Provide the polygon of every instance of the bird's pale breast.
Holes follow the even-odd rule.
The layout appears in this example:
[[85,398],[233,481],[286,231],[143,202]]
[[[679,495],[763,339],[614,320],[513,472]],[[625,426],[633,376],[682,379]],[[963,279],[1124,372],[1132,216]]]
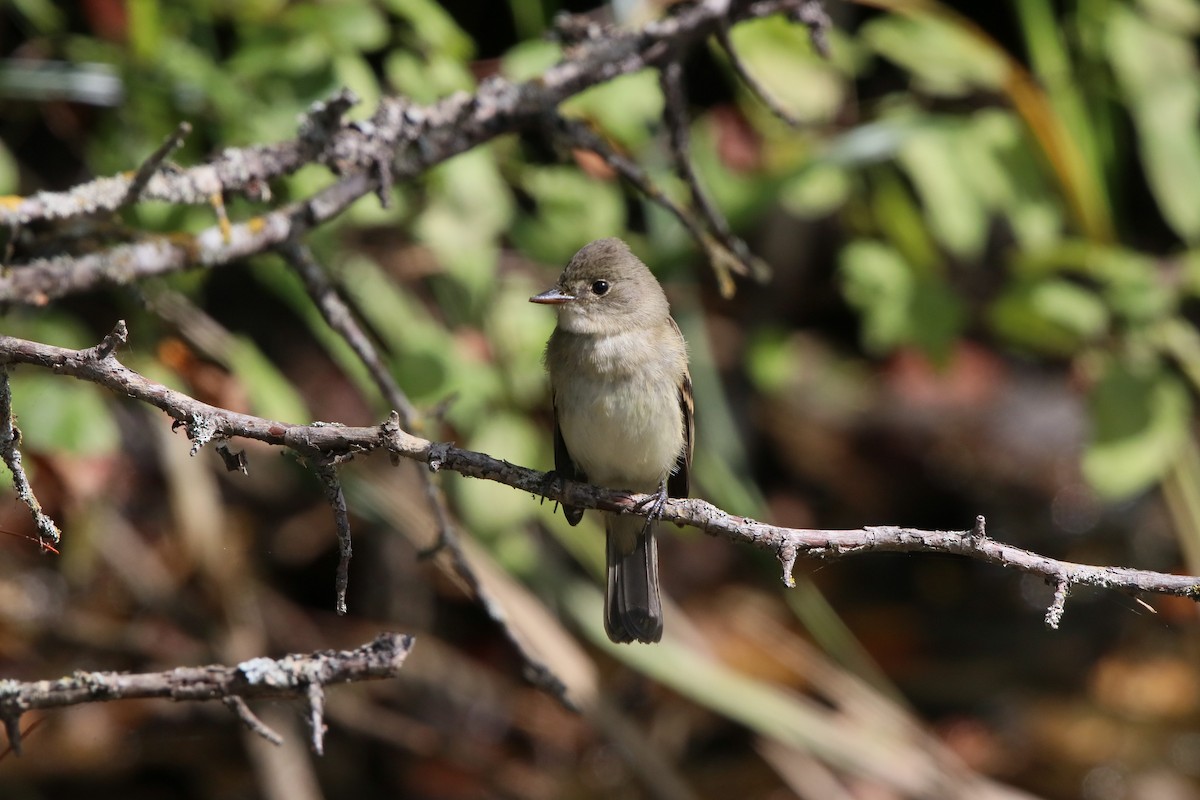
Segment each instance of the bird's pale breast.
[[570,381],[561,381],[552,373],[560,428],[568,451],[590,480],[598,484],[646,492],[655,490],[674,467],[684,444],[683,420],[678,391],[685,364],[681,341],[679,358],[654,358],[652,366],[630,368],[641,359],[628,359],[629,349],[638,345],[619,337],[605,337],[594,340],[585,362]]

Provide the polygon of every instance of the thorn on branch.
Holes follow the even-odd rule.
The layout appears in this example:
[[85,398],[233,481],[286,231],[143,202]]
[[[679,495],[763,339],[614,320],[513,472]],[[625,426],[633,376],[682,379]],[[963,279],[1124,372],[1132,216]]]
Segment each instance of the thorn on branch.
[[794,545],[790,544],[786,544],[779,549],[778,556],[782,566],[782,576],[784,584],[788,588],[795,588],[796,584],[793,572],[798,555],[798,548]]
[[987,538],[985,517],[982,515],[978,515],[975,520],[975,524],[971,532],[971,539],[979,541]]
[[253,712],[241,697],[237,695],[224,697],[223,702],[239,719],[248,729],[257,734],[272,744],[278,746],[282,745],[284,740],[282,736],[264,723]]
[[309,106],[299,125],[299,135],[300,139],[315,147],[322,147],[340,126],[342,117],[346,111],[361,101],[351,89],[344,87],[328,99],[315,102]]
[[323,755],[323,742],[326,726],[324,722],[325,696],[322,685],[315,682],[309,684],[306,689],[306,696],[309,706],[309,721],[311,729],[313,751],[318,755]]
[[89,350],[85,351],[85,357],[99,361],[104,361],[113,355],[117,348],[127,344],[129,331],[125,320],[118,320],[113,329],[103,338],[101,342]]
[[1047,611],[1045,618],[1045,622],[1046,626],[1053,630],[1058,630],[1063,615],[1065,611],[1065,605],[1070,587],[1070,581],[1065,578],[1059,578],[1057,582],[1053,600]]

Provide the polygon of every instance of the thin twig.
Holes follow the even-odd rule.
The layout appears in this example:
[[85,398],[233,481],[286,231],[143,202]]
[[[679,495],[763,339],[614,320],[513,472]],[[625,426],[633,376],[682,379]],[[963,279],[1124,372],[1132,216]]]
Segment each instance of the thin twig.
[[223,698],[223,703],[242,721],[246,728],[260,736],[272,744],[278,746],[283,744],[283,737],[259,719],[239,695],[232,695]]
[[375,344],[365,332],[323,267],[319,264],[308,246],[296,239],[289,239],[278,249],[302,280],[311,298],[328,325],[344,339],[365,367],[386,402],[400,414],[401,422],[409,430],[419,427],[419,414],[384,362]]
[[309,723],[311,731],[311,742],[314,752],[318,755],[323,755],[323,749],[324,737],[327,727],[324,722],[325,706],[325,695],[321,684],[311,683],[307,686],[305,693],[309,708]]
[[[20,754],[19,719],[24,712],[35,709],[57,708],[85,703],[140,698],[169,698],[176,701],[223,700],[227,698],[303,697],[311,700],[311,687],[370,680],[389,679],[397,676],[413,645],[414,639],[408,635],[384,633],[368,644],[351,651],[320,651],[307,654],[292,654],[279,659],[259,657],[231,666],[183,667],[160,673],[133,674],[110,672],[76,672],[71,677],[33,682],[0,680],[0,717],[4,720],[13,749]],[[314,711],[313,721],[324,727]]]
[[12,406],[12,394],[7,366],[0,363],[0,456],[10,471],[17,496],[28,508],[37,531],[39,543],[47,550],[54,550],[53,545],[59,544],[61,536],[58,526],[42,509],[41,505],[33,491],[23,466],[20,445],[21,433],[15,422]]
[[159,170],[168,157],[183,144],[185,139],[192,132],[192,126],[186,121],[181,121],[176,128],[164,141],[141,165],[131,180],[121,204],[129,204],[137,201],[150,180]]
[[611,168],[637,190],[672,214],[684,226],[714,264],[737,261],[737,257],[710,233],[694,213],[678,204],[636,163],[618,152],[581,120],[573,119],[554,113],[548,126],[571,146],[595,153]]
[[726,24],[718,26],[716,33],[717,41],[728,57],[731,65],[735,72],[755,96],[778,118],[791,127],[798,127],[803,123],[782,105],[778,100],[750,71],[736,50],[730,34],[730,27]]
[[752,254],[746,244],[732,232],[727,221],[711,201],[700,184],[690,154],[689,120],[684,86],[682,65],[677,61],[668,61],[660,69],[660,83],[664,97],[664,121],[667,130],[669,146],[677,172],[689,188],[694,206],[706,221],[714,236],[723,246],[728,257],[713,259],[712,262],[722,296],[732,296],[735,288],[732,273],[762,280],[770,273],[766,264]]

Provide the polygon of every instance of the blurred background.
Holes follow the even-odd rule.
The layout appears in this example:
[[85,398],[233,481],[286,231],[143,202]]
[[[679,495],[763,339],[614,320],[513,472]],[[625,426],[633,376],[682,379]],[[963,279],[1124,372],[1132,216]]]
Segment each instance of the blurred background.
[[[695,161],[702,183],[772,273],[727,297],[684,228],[585,152],[564,152],[538,133],[500,138],[395,189],[389,210],[370,195],[308,239],[382,347],[400,384],[424,415],[422,434],[542,470],[551,468],[549,400],[539,358],[554,315],[527,302],[586,241],[622,235],[663,280],[691,350],[699,421],[694,493],[731,512],[790,526],[967,528],[983,513],[991,536],[1063,560],[1200,574],[1200,464],[1192,411],[1200,379],[1200,78],[1196,0],[1016,0],[1010,3],[829,0],[831,59],[818,58],[803,27],[775,18],[739,25],[731,35],[748,69],[801,124],[784,125],[736,77],[722,50],[701,45],[686,62]],[[438,560],[419,557],[437,536],[415,465],[361,458],[343,470],[355,537],[347,618],[332,613],[337,541],[320,482],[290,454],[248,443],[249,476],[227,472],[211,448],[194,457],[161,413],[78,382],[19,368],[12,384],[34,490],[65,532],[60,556],[38,554],[27,513],[4,478],[0,544],[0,677],[34,681],[80,670],[146,671],[361,644],[383,629],[414,633],[418,642],[400,681],[330,688],[325,756],[308,755],[302,707],[283,702],[254,707],[289,741],[278,750],[247,733],[221,705],[137,700],[25,715],[25,755],[0,759],[0,796],[22,800],[69,798],[631,797],[772,798],[1016,797],[1171,800],[1200,797],[1200,640],[1192,601],[1075,588],[1058,632],[1042,625],[1052,588],[1014,572],[943,555],[875,555],[797,564],[798,588],[783,588],[778,562],[761,552],[672,527],[660,543],[668,638],[654,649],[609,646],[600,624],[601,534],[595,519],[571,529],[548,503],[494,483],[439,476],[472,561],[516,628],[539,640],[545,665],[589,699],[580,715],[531,685],[507,635]],[[292,139],[304,108],[346,85],[364,100],[350,115],[367,117],[385,92],[428,103],[494,74],[528,80],[562,57],[547,33],[557,12],[600,12],[632,27],[665,11],[636,0],[606,4],[549,0],[203,0],[8,0],[0,5],[0,195],[33,194],[136,168],[183,119],[194,129],[174,161],[189,166],[222,149]],[[122,317],[132,330],[123,363],[209,403],[292,422],[378,423],[388,410],[344,342],[327,328],[296,275],[275,255],[0,316],[3,332],[61,346],[91,346]],[[595,88],[564,104],[683,201],[665,144],[658,77],[645,72]],[[215,225],[213,208],[144,203],[107,218],[5,244],[16,263],[45,252]],[[308,195],[335,178],[314,166],[271,186],[275,204]],[[264,206],[229,197],[234,220]]]

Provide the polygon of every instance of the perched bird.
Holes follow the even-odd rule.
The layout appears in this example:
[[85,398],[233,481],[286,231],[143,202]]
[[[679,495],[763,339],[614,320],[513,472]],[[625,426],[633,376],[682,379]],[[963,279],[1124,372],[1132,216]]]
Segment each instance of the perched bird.
[[[685,341],[672,317],[664,291],[645,264],[620,239],[608,238],[589,243],[573,256],[554,287],[531,298],[531,302],[556,306],[558,320],[543,356],[553,394],[555,471],[568,479],[643,493],[657,493],[656,510],[667,497],[686,497],[693,449],[693,401]],[[661,639],[663,624],[654,518],[606,513],[607,565],[605,628],[613,642],[655,642]],[[582,518],[583,509],[564,506],[564,515],[573,526]]]

